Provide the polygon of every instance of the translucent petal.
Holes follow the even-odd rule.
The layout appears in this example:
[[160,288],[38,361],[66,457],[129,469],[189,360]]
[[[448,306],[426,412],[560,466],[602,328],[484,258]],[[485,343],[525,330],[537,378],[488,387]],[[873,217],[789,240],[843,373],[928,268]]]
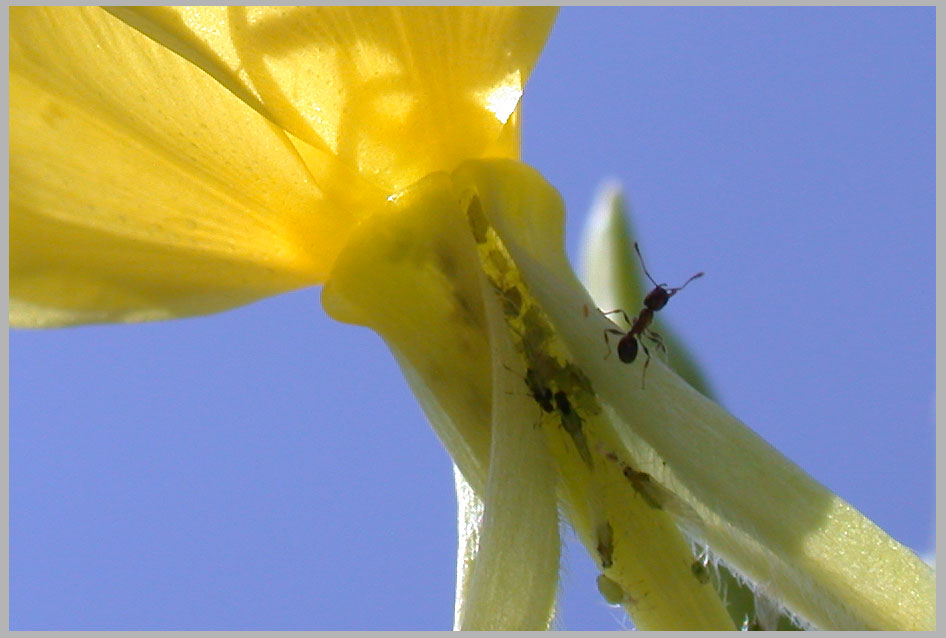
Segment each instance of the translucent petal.
[[454,617],[454,630],[460,630],[463,611],[463,605],[468,595],[470,578],[472,574],[476,556],[479,546],[479,534],[483,516],[483,503],[472,487],[467,481],[458,467],[454,464],[454,473],[458,510],[458,546],[456,591]]
[[518,127],[503,131],[518,104],[524,84],[547,37],[555,14],[555,8],[487,7],[146,7],[110,9],[116,16],[200,66],[259,111],[310,145],[338,155],[342,160],[390,192],[398,191],[433,171],[450,170],[465,159],[488,156],[514,157]]
[[476,556],[469,575],[459,620],[460,630],[548,630],[553,613],[560,558],[556,493],[557,478],[552,458],[546,449],[543,431],[534,424],[535,403],[520,391],[521,379],[508,371],[506,363],[517,357],[497,300],[484,281],[483,288],[493,361],[493,401],[489,473],[483,498],[484,506]]
[[10,261],[11,325],[42,326],[87,322],[153,319],[213,312],[322,280],[353,223],[353,217],[317,189],[294,144],[282,132],[196,67],[97,8],[12,8],[10,14]]

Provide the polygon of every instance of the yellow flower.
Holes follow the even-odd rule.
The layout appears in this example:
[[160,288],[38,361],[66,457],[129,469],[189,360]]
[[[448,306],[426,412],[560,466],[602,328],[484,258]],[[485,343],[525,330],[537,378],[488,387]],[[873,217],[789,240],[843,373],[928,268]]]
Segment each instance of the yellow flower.
[[601,358],[601,335],[610,325],[572,274],[563,252],[561,198],[536,172],[518,162],[519,97],[553,20],[554,10],[510,8],[179,8],[11,8],[11,220],[11,326],[32,327],[170,318],[214,312],[296,288],[324,283],[323,306],[337,320],[370,326],[383,336],[456,465],[461,532],[456,615],[457,628],[545,629],[552,617],[559,564],[558,515],[563,511],[601,568],[601,592],[624,605],[640,628],[733,628],[724,604],[698,568],[681,528],[807,621],[824,628],[896,628],[932,626],[933,575],[921,562],[654,359],[644,389],[628,382],[640,368]]
[[465,158],[517,156],[517,129],[515,111],[523,83],[551,26],[548,12],[471,10],[467,11],[205,8],[68,10],[14,9],[11,13],[11,289],[13,326],[30,326],[164,318],[217,311],[283,291],[323,282],[352,229],[388,198],[429,173],[455,168]]

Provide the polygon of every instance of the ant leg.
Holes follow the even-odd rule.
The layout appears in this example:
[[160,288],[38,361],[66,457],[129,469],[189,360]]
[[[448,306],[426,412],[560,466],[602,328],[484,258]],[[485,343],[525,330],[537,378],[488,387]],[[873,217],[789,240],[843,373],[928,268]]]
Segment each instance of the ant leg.
[[652,341],[658,354],[662,354],[662,358],[665,362],[669,362],[669,356],[661,334],[654,332],[650,332],[647,337]]
[[641,339],[640,344],[644,350],[646,358],[642,372],[642,384],[641,388],[644,389],[645,387],[645,381],[646,371],[650,361],[650,354],[647,348],[644,344]]
[[614,329],[604,329],[604,338],[608,349],[608,353],[606,354],[605,359],[609,357],[611,353],[610,343],[608,339],[609,334],[615,334],[621,337],[623,337],[625,333],[621,332],[620,330]]
[[633,321],[629,317],[625,311],[621,309],[618,309],[606,312],[601,313],[606,316],[612,314],[620,312],[623,316],[628,325],[629,326],[633,325]]
[[667,352],[666,347],[664,343],[663,338],[660,334],[654,331],[650,330],[647,333],[647,338],[654,343],[656,348],[665,353]]

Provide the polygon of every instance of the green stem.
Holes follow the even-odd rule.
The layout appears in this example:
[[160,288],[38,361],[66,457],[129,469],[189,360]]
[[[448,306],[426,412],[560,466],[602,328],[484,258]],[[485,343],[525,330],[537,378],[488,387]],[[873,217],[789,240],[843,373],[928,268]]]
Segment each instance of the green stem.
[[604,401],[617,413],[621,423],[613,432],[635,463],[648,462],[657,481],[681,499],[697,515],[689,530],[769,595],[821,629],[928,629],[934,626],[935,575],[919,558],[789,461],[735,418],[688,386],[657,359],[651,359],[645,389],[640,388],[641,361],[629,366],[602,358],[600,335],[613,325],[597,312],[580,284],[548,271],[521,251],[516,260],[529,287],[549,313],[555,327]]
[[935,625],[935,572],[919,558],[792,463],[729,413],[691,388],[655,357],[650,361],[645,388],[641,388],[642,359],[630,365],[603,356],[602,334],[615,326],[596,310],[592,299],[576,279],[561,248],[560,226],[563,215],[560,198],[534,171],[514,162],[469,163],[456,173],[477,185],[484,211],[514,261],[529,291],[548,314],[552,326],[600,400],[615,416],[610,434],[619,443],[624,462],[650,475],[654,483],[673,495],[678,523],[769,596],[820,629],[932,629]]

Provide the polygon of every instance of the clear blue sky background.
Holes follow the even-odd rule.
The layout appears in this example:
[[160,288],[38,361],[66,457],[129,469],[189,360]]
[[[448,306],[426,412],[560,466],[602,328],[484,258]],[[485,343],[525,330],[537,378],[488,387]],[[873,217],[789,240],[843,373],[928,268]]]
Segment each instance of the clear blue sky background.
[[[524,104],[524,158],[562,192],[568,207],[568,250],[574,261],[587,209],[602,178],[622,179],[650,270],[663,281],[681,281],[698,269],[708,273],[667,306],[665,317],[690,344],[725,406],[772,444],[898,539],[921,553],[934,549],[934,8],[564,9],[529,85]],[[313,288],[212,317],[157,324],[11,333],[11,609],[13,629],[445,629],[452,626],[456,525],[451,465],[384,346],[373,332],[327,320]],[[564,560],[561,628],[612,629],[626,624],[622,614],[606,606],[595,590],[593,566],[578,545],[570,542]]]

